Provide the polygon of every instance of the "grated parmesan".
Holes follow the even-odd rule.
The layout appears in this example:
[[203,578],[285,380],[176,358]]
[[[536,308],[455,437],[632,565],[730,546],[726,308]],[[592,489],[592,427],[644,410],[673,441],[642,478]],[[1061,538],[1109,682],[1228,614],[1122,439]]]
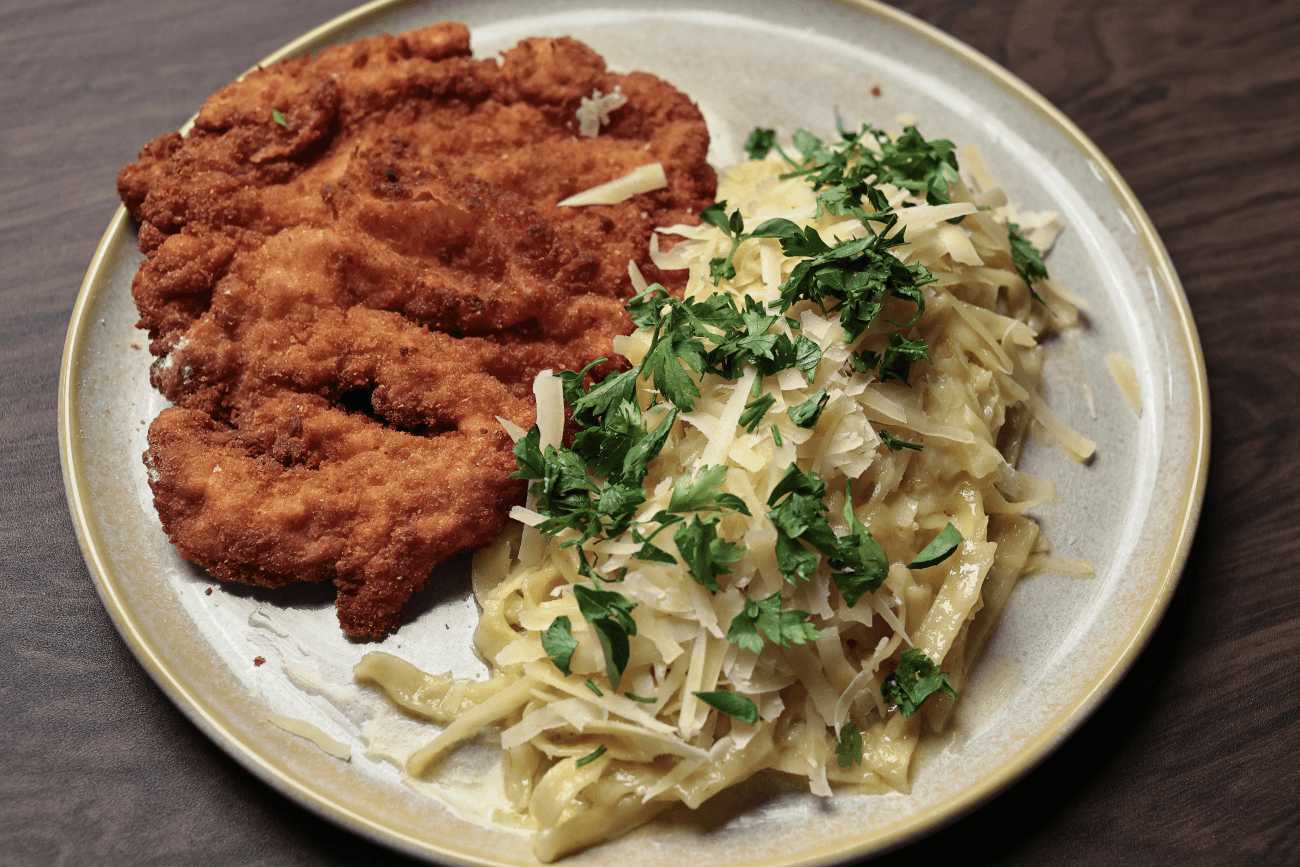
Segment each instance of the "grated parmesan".
[[627,175],[576,194],[559,202],[557,206],[564,207],[604,204],[618,204],[638,194],[667,187],[667,180],[662,164],[656,162],[637,168]]
[[579,125],[579,135],[593,137],[598,135],[601,127],[609,124],[611,112],[625,105],[628,101],[620,86],[616,86],[613,92],[603,96],[600,90],[595,90],[591,97],[582,97],[576,115]]

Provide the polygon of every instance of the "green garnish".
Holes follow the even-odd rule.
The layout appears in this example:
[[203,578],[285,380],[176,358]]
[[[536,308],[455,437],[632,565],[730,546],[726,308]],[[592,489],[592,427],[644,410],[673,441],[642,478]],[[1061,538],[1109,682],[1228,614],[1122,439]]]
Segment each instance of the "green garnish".
[[764,158],[776,143],[776,134],[774,129],[755,128],[749,135],[744,146],[749,159],[756,160]]
[[[776,552],[778,567],[789,583],[793,584],[811,577],[818,567],[818,551],[827,556],[828,563],[834,571],[832,576],[847,605],[852,606],[866,593],[875,591],[887,576],[888,564],[883,549],[852,511],[851,488],[848,494],[843,515],[850,531],[847,535],[837,537],[828,522],[824,500],[826,493],[824,483],[815,472],[804,473],[793,465],[774,489],[767,504],[776,506],[766,514],[777,529]],[[799,541],[807,542],[814,550],[803,547]]]
[[570,674],[570,664],[572,656],[578,645],[577,639],[573,637],[571,630],[571,619],[565,615],[561,615],[554,620],[551,625],[542,635],[541,640],[543,648],[556,666],[566,675]]
[[941,563],[954,553],[963,540],[962,535],[950,521],[941,532],[925,547],[909,565],[909,568],[926,568]]
[[274,122],[288,129],[288,124],[283,114],[278,109],[272,108],[272,114]]
[[775,396],[771,394],[766,394],[746,404],[744,413],[740,416],[739,424],[746,429],[748,433],[753,433],[760,423],[767,412],[775,404]]
[[798,426],[804,428],[814,428],[825,406],[829,399],[829,395],[825,388],[821,388],[806,400],[798,405],[789,409],[788,414],[791,420]]
[[845,768],[855,764],[861,764],[863,757],[863,738],[856,724],[850,719],[844,723],[838,735],[836,747],[837,762],[839,767]]
[[607,750],[606,746],[602,745],[592,752],[580,758],[575,761],[575,767],[582,767],[594,761],[604,754]]
[[877,432],[883,443],[887,446],[890,451],[897,451],[901,449],[909,449],[920,451],[924,448],[923,444],[903,440],[889,433],[888,431],[882,429]]
[[633,602],[618,592],[580,585],[574,585],[574,593],[582,613],[598,636],[607,664],[607,670],[612,687],[617,690],[620,678],[630,656],[629,636],[636,634],[637,626],[630,613],[635,606]]
[[809,613],[805,611],[791,610],[782,610],[781,592],[779,591],[761,600],[745,599],[743,610],[734,617],[727,632],[727,640],[743,649],[761,654],[764,645],[762,636],[766,636],[772,643],[783,646],[801,644],[821,638],[821,633],[808,621]]
[[758,719],[758,709],[752,700],[736,693],[724,690],[717,691],[696,691],[692,693],[706,704],[743,722],[750,724],[756,723]]
[[625,692],[624,696],[634,701],[641,703],[652,704],[658,700],[652,697],[647,697],[634,694],[630,692]]
[[1013,266],[1016,271],[1025,281],[1035,299],[1042,303],[1042,299],[1034,289],[1034,283],[1038,280],[1048,279],[1048,273],[1039,251],[1022,235],[1018,224],[1008,222],[1007,226],[1008,230]]
[[956,695],[946,674],[939,671],[937,666],[920,650],[914,648],[904,651],[901,655],[899,664],[891,674],[886,677],[881,686],[882,697],[887,701],[896,704],[904,717],[910,716],[917,711],[926,698],[936,692],[941,692],[955,699]]
[[677,530],[673,538],[692,578],[711,592],[719,592],[721,588],[716,579],[716,575],[729,573],[733,564],[739,561],[743,554],[743,546],[718,537],[716,527],[716,516],[702,520],[697,516]]
[[587,679],[584,685],[592,691],[596,696],[601,697],[603,696],[603,692],[591,679]]

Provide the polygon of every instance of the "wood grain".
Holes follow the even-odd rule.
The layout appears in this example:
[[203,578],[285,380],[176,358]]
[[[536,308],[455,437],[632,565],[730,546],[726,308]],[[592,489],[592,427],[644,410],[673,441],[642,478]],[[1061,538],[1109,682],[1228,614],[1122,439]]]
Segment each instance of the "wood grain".
[[[1294,274],[1300,251],[1300,8],[1295,2],[1170,0],[1043,2],[911,0],[896,4],[1001,62],[1057,105],[1098,144],[1129,182],[1160,232],[1181,275],[1202,337],[1212,396],[1212,461],[1204,512],[1182,583],[1149,646],[1109,699],[1057,752],[1004,794],[952,825],[887,858],[923,864],[943,858],[1003,865],[1290,865],[1300,863],[1300,677],[1295,659],[1300,641],[1300,298]],[[263,55],[352,5],[346,0],[197,2],[0,0],[0,407],[0,657],[8,661],[0,672],[0,865],[321,865],[410,863],[297,807],[259,782],[213,745],[157,690],[125,648],[95,596],[69,520],[57,461],[56,388],[64,331],[83,273],[115,207],[114,174],[150,136],[178,127],[206,96]]]

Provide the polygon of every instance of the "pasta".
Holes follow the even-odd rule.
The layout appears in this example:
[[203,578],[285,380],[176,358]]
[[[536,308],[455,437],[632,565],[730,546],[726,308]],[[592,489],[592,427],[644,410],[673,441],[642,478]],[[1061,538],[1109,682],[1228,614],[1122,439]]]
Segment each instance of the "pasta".
[[[354,674],[379,686],[401,707],[446,727],[406,764],[411,776],[431,774],[446,753],[487,726],[499,727],[514,820],[536,829],[536,856],[546,862],[628,831],[678,801],[694,808],[719,791],[768,768],[806,780],[809,792],[909,790],[909,760],[923,731],[943,731],[983,645],[1019,576],[1051,556],[1035,522],[1022,513],[1055,497],[1054,485],[1014,469],[1030,431],[1085,461],[1094,444],[1056,419],[1039,394],[1041,336],[1077,323],[1076,301],[1042,271],[1027,270],[1019,243],[1046,250],[1059,226],[1053,219],[1018,219],[974,151],[965,151],[966,180],[954,172],[924,188],[872,174],[871,208],[835,208],[807,175],[790,177],[791,163],[779,155],[750,160],[723,173],[718,196],[728,202],[703,224],[660,230],[686,239],[654,255],[657,266],[689,270],[686,301],[703,305],[723,293],[760,328],[736,344],[796,347],[799,361],[765,374],[760,356],[744,356],[727,375],[691,365],[689,346],[658,375],[648,371],[665,338],[662,323],[617,340],[615,348],[631,362],[642,437],[663,439],[645,467],[635,519],[594,534],[573,524],[549,536],[540,480],[527,506],[514,510],[522,525],[474,557],[473,588],[482,610],[474,646],[492,673],[480,683],[427,673],[383,652],[368,652]],[[880,236],[897,240],[886,255],[929,282],[884,294],[867,327],[847,324],[848,302],[787,297],[812,257],[789,254],[797,243],[843,245]],[[546,455],[559,452],[565,389],[573,383],[545,373],[538,381],[539,428],[511,434]],[[644,316],[679,306],[634,275]],[[865,133],[853,140],[869,161],[904,139]],[[684,374],[698,392],[686,409],[663,396]],[[910,704],[898,684],[916,680],[936,687]],[[791,523],[798,496],[820,506]],[[706,330],[705,350],[717,353],[724,337]]]

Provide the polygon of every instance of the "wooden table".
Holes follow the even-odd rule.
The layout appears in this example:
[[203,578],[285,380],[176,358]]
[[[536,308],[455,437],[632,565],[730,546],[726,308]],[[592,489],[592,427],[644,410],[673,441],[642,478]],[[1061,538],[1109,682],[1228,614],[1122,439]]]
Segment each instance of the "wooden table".
[[[1164,238],[1186,288],[1203,340],[1212,397],[1213,455],[1203,516],[1181,586],[1147,650],[1104,705],[1054,755],[993,802],[888,860],[919,865],[945,858],[1004,864],[1300,864],[1300,532],[1300,291],[1296,290],[1300,231],[1300,4],[1276,2],[1195,3],[1190,0],[1090,0],[1068,3],[909,0],[897,4],[1001,62],[1056,104],[1100,146],[1132,186]],[[205,738],[157,689],[122,643],[96,597],[69,520],[57,459],[56,390],[65,329],[85,268],[117,203],[113,178],[149,137],[178,127],[206,96],[275,48],[348,8],[352,0],[183,2],[3,0],[0,4],[0,467],[0,660],[0,865],[273,865],[405,863],[405,859],[332,826],[266,787]]]

